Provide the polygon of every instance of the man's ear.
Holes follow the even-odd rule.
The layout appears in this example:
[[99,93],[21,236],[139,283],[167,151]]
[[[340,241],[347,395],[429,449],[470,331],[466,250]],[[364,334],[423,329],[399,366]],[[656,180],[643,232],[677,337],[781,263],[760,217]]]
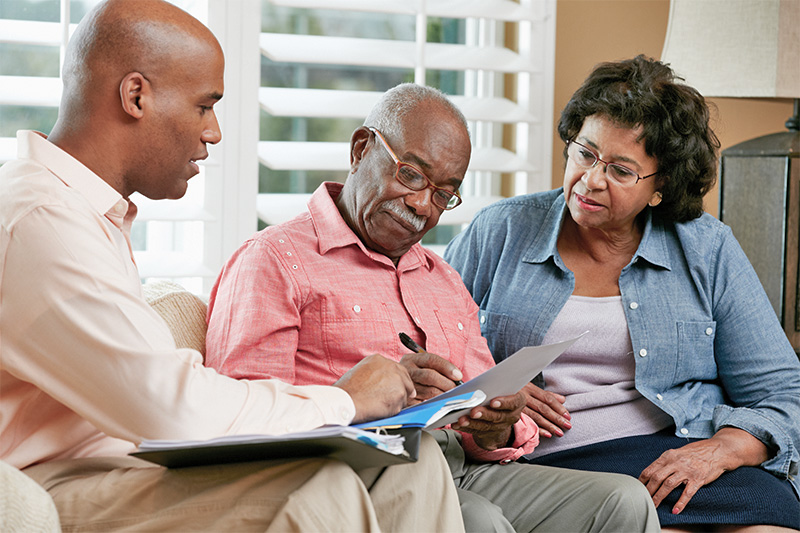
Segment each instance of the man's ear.
[[120,95],[122,108],[125,113],[136,119],[141,119],[144,114],[143,108],[144,104],[143,100],[150,96],[150,88],[148,80],[139,72],[131,72],[124,77],[120,84]]
[[356,171],[367,149],[371,135],[372,135],[368,128],[362,126],[355,130],[351,136],[350,147],[350,174]]

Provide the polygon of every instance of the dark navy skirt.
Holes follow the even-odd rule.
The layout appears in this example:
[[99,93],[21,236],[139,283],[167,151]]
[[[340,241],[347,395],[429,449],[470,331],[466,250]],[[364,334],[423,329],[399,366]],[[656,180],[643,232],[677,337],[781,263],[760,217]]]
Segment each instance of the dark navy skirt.
[[[757,467],[741,467],[733,471],[725,473],[713,482],[699,489],[680,514],[674,515],[671,511],[684,489],[683,484],[671,492],[656,509],[662,526],[679,526],[721,524],[744,525],[764,524],[800,529],[800,502],[789,481],[780,479]],[[620,473],[636,477],[665,451],[681,447],[696,439],[678,438],[669,429],[655,434],[617,439],[553,453],[526,461],[536,464],[583,470]]]

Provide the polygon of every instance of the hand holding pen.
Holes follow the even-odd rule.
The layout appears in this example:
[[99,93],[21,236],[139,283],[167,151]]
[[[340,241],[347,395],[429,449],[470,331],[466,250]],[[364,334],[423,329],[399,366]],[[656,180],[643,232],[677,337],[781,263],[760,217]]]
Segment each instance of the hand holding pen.
[[[459,369],[441,357],[429,354],[433,356],[427,363],[424,368],[433,370],[446,377],[450,375],[458,374],[457,378],[461,373]],[[406,334],[400,331],[399,338],[404,346],[413,352],[419,354],[428,353],[425,349],[420,346]],[[452,379],[456,386],[460,385],[463,383],[460,379]],[[410,368],[409,372],[412,376],[414,380],[414,374]],[[431,384],[426,386],[433,386]]]

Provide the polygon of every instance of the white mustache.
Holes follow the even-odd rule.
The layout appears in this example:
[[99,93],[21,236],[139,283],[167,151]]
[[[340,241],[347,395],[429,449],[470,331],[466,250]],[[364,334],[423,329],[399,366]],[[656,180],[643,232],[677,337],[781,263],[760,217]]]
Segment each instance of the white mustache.
[[401,200],[397,199],[389,200],[383,203],[383,207],[387,210],[395,214],[414,227],[417,232],[422,231],[426,222],[426,218],[415,214],[410,211]]

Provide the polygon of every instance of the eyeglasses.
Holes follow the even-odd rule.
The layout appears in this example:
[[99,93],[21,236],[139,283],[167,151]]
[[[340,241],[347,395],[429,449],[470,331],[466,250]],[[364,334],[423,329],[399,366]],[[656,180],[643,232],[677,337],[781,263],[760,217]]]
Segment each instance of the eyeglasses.
[[439,208],[445,210],[452,210],[463,202],[460,196],[456,191],[450,191],[437,186],[420,170],[415,166],[400,161],[383,136],[376,128],[370,127],[368,129],[375,134],[392,158],[396,165],[395,178],[404,186],[414,191],[420,191],[430,188],[434,189],[432,196],[432,203]]
[[614,163],[609,163],[600,159],[594,151],[574,140],[567,141],[567,151],[569,158],[579,166],[588,169],[593,168],[599,161],[606,166],[605,171],[607,176],[613,181],[621,186],[627,187],[635,185],[639,181],[656,175],[658,172],[653,173],[642,177],[638,173],[627,167]]

